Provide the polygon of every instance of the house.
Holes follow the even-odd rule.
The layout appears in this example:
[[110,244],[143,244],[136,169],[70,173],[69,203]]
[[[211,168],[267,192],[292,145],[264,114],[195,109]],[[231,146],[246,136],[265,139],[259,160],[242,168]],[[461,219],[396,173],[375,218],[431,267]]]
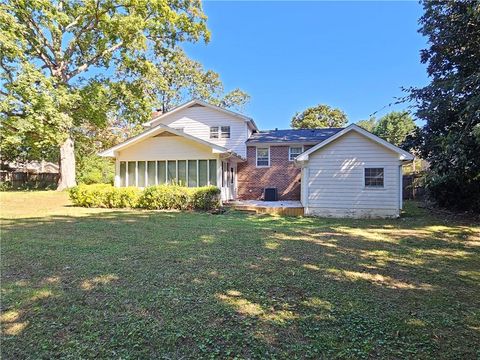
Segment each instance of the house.
[[413,160],[412,155],[355,125],[341,128],[260,131],[252,118],[197,100],[192,100],[168,112],[156,115],[144,125],[146,130],[140,134],[101,153],[101,156],[116,158],[115,186],[135,186],[139,187],[174,182],[192,186],[217,185],[221,190],[222,200],[259,200],[263,198],[265,188],[277,188],[279,200],[300,200],[307,215],[342,217],[398,217],[402,206],[402,165]]

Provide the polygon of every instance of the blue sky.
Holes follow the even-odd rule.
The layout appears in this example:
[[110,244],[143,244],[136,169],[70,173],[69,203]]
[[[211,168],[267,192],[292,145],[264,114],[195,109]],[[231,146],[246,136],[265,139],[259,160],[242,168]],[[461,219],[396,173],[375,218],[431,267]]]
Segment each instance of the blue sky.
[[253,117],[261,129],[288,128],[291,118],[296,112],[317,104],[323,103],[340,108],[346,112],[351,123],[368,117],[377,110],[380,116],[392,110],[404,109],[407,105],[387,106],[403,95],[400,87],[421,86],[428,82],[424,64],[420,64],[419,51],[426,46],[426,39],[417,33],[418,19],[422,14],[422,7],[416,2],[232,2],[206,1],[204,6],[212,36],[209,44],[188,44],[184,47],[189,55],[220,74],[227,91],[239,86],[252,96],[245,113]]

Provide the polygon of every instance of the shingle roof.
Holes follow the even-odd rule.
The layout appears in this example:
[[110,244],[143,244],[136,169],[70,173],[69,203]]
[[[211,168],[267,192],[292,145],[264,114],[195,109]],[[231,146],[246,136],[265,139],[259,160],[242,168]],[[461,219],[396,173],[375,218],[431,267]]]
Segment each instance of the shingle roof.
[[274,130],[267,130],[254,133],[251,136],[247,141],[247,143],[318,143],[323,141],[332,136],[344,128],[319,128],[317,129],[296,129]]

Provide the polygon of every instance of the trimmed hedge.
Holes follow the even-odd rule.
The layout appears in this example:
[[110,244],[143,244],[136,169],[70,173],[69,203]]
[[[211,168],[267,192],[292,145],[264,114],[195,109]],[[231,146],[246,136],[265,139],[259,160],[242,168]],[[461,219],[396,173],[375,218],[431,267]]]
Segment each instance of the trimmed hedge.
[[208,210],[217,209],[220,205],[220,190],[214,186],[191,188],[174,185],[161,185],[148,187],[143,190],[133,187],[123,187],[117,188],[107,184],[102,184],[86,185],[82,184],[70,189],[69,193],[71,201],[77,206],[88,207],[119,208],[164,209],[172,209],[185,210],[189,209]]

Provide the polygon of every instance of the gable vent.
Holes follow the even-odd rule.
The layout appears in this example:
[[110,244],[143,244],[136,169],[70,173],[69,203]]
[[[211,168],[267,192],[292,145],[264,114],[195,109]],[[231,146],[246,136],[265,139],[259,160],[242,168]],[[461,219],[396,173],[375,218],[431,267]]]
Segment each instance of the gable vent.
[[190,106],[189,107],[189,108],[198,107],[204,107],[204,105],[198,104],[194,104]]

